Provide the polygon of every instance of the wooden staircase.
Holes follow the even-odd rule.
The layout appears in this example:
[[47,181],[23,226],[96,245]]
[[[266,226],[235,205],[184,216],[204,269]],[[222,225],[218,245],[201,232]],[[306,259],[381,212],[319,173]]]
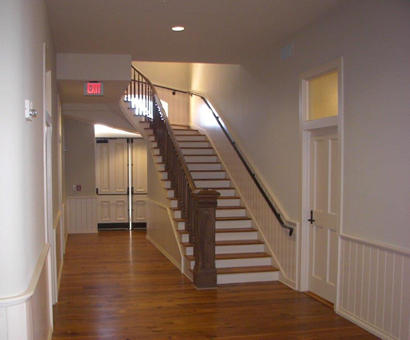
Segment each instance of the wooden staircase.
[[[217,285],[225,284],[279,280],[279,271],[273,265],[273,260],[253,223],[241,201],[238,193],[229,178],[213,148],[204,134],[187,126],[172,125],[173,132],[196,187],[202,189],[212,189],[221,193],[217,201],[215,229],[215,264],[217,272]],[[167,191],[167,195],[174,214],[174,221],[180,238],[179,242],[183,247],[188,270],[192,271],[195,264],[193,253],[193,245],[189,241],[189,234],[185,227],[186,222],[183,218],[169,180],[165,165],[149,122],[141,122],[152,149],[152,153],[162,180],[163,186]]]

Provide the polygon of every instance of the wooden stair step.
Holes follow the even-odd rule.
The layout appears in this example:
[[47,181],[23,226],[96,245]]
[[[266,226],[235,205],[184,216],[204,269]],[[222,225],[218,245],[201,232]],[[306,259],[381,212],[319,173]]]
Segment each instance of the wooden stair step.
[[218,217],[217,216],[216,221],[236,221],[236,220],[240,221],[247,220],[245,221],[252,220],[248,217]]
[[[220,233],[241,232],[256,232],[257,230],[258,229],[250,228],[221,228],[219,229],[215,229],[216,233]],[[181,234],[186,234],[189,232],[184,230],[183,230],[179,230],[177,231]]]
[[[255,245],[264,244],[264,242],[259,240],[226,240],[222,241],[216,241],[215,244],[217,246],[221,246],[240,245]],[[189,247],[193,246],[193,244],[188,242],[181,242],[181,244],[185,247]]]
[[[237,253],[219,254],[215,254],[215,256],[216,260],[235,259],[257,258],[271,257],[268,253],[264,252],[258,252],[256,253]],[[192,255],[185,255],[186,258],[191,261],[195,260],[194,256]]]
[[224,170],[190,170],[190,172],[199,172],[203,173],[216,172],[227,172]]
[[180,149],[214,149],[211,147],[180,147]]
[[[218,161],[216,161],[210,162],[211,161],[205,162],[199,162],[189,161],[185,163],[188,164],[222,164]],[[206,170],[209,171],[213,171],[211,170]],[[203,156],[205,155],[201,155],[199,156]]]
[[[174,136],[180,137],[181,136],[206,136],[204,135],[199,133],[191,134],[179,134],[174,131]],[[185,142],[186,142],[186,140],[182,141]]]
[[259,266],[241,267],[221,268],[217,268],[217,274],[229,274],[244,273],[259,272],[263,272],[278,271],[278,269],[272,266],[267,265],[269,266]]

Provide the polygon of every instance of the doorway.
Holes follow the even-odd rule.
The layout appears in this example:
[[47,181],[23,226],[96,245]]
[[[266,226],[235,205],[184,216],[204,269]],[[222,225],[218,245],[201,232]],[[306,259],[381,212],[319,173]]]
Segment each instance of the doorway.
[[301,198],[301,215],[300,264],[300,290],[309,291],[328,301],[337,305],[337,289],[339,261],[339,239],[342,213],[343,133],[343,113],[342,58],[303,74],[301,80],[300,130],[302,155],[301,180],[302,193]]
[[140,197],[145,197],[147,190],[147,161],[145,141],[141,138],[96,138],[96,182],[98,230],[107,230],[118,229],[123,230],[142,229],[146,229],[145,216],[145,201]]

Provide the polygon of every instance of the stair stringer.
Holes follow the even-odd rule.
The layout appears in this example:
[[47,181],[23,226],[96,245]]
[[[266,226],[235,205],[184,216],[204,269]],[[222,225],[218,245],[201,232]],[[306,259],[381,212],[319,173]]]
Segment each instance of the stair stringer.
[[[165,203],[149,199],[151,201],[155,204],[159,205],[167,210],[169,222],[172,227],[173,234],[176,242],[178,246],[179,252],[181,258],[180,265],[176,265],[176,263],[170,259],[180,270],[190,281],[193,281],[192,271],[189,268],[189,261],[186,260],[185,255],[185,250],[181,242],[182,242],[181,237],[178,232],[178,227],[174,217],[174,213],[169,202]],[[169,193],[171,190],[166,188],[162,180],[161,175],[161,170],[155,160],[156,157],[161,156],[161,154],[154,154],[154,148],[153,144],[156,143],[154,135],[146,133],[152,129],[147,130],[148,124],[147,122],[140,122],[141,128],[143,132],[144,136],[148,141],[151,157],[152,163],[154,164],[156,175],[156,179],[155,177],[156,184],[162,188],[162,195],[164,200],[168,201]],[[169,258],[164,250],[165,247],[160,247],[156,246],[163,254]],[[155,148],[156,151],[160,149]]]
[[214,142],[214,141],[207,131],[191,122],[191,126],[196,129],[202,133],[207,137],[208,141],[211,145],[223,166],[240,198],[242,203],[245,207],[249,216],[252,220],[258,232],[262,239],[269,254],[272,256],[273,264],[275,266],[279,269],[280,273],[280,281],[293,289],[296,289],[296,282],[288,277],[276,254],[262,228],[259,222],[248,203],[241,191],[240,186],[236,183],[235,178],[232,173],[231,169],[226,163],[224,158],[219,151]]
[[[161,155],[154,155],[152,145],[157,142],[151,140],[153,135],[147,132],[153,130],[147,130],[149,124],[144,116],[138,116],[134,114],[134,109],[130,108],[129,103],[120,99],[119,104],[121,110],[124,116],[137,131],[143,136],[149,150],[151,156],[150,159],[154,165],[156,174],[155,179],[151,178],[153,180],[157,181],[157,184],[162,187],[162,194],[161,200],[163,201],[167,200],[168,194],[168,190],[163,185],[161,180],[160,170],[154,158]],[[173,212],[169,202],[165,203],[151,197],[149,189],[148,190],[148,202],[156,205],[164,209],[166,209],[169,223],[171,227],[177,245],[179,250],[180,257],[180,261],[176,261],[167,251],[166,247],[160,245],[154,240],[147,235],[147,239],[156,246],[156,248],[174,264],[189,280],[193,281],[192,273],[189,269],[189,261],[186,261],[184,250],[181,244],[181,240],[177,230],[177,226],[173,216]]]

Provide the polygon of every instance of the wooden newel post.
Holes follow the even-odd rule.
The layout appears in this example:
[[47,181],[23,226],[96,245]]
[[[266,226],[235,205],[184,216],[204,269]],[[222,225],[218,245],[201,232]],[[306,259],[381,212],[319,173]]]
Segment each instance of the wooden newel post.
[[215,232],[217,199],[220,193],[214,190],[202,190],[199,192],[193,194],[194,212],[194,222],[192,227],[194,236],[193,240],[194,244],[194,250],[195,264],[193,272],[194,280],[194,284],[199,288],[209,288],[216,287],[217,281],[217,275],[215,265]]

